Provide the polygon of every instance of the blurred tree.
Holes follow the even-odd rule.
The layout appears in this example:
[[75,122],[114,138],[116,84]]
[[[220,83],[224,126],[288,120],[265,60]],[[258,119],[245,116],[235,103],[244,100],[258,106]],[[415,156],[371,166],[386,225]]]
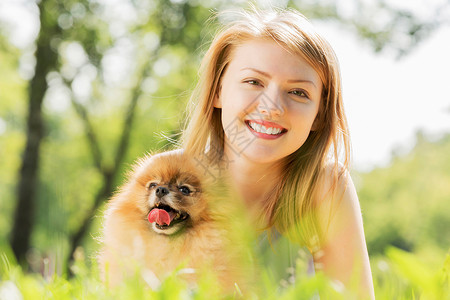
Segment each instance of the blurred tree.
[[354,32],[359,36],[370,43],[375,52],[389,51],[400,58],[414,50],[417,45],[433,35],[433,33],[442,27],[450,25],[450,0],[424,2],[426,1],[412,3],[408,2],[392,2],[383,0],[369,1],[362,1],[358,0],[350,1],[337,1],[333,2],[320,0],[318,1],[290,0],[288,4],[293,6],[304,12],[309,18],[316,19],[334,20],[337,25],[341,25],[346,29]]
[[36,191],[37,187],[40,146],[43,135],[44,123],[42,119],[42,112],[41,108],[47,86],[46,77],[50,71],[56,67],[58,55],[52,48],[50,44],[52,38],[58,35],[60,30],[55,19],[48,12],[47,8],[48,0],[43,0],[38,5],[40,13],[41,29],[36,44],[36,62],[35,73],[30,82],[28,93],[29,105],[27,123],[27,138],[21,166],[17,191],[17,204],[11,236],[11,245],[15,255],[19,262],[24,262],[26,253],[29,248],[31,235],[34,223],[34,218],[37,196]]

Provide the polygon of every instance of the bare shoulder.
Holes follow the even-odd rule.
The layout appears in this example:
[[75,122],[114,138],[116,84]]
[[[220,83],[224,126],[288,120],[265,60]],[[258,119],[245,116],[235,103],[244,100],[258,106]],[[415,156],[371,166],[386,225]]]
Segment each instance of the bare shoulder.
[[343,283],[349,288],[358,293],[358,298],[370,299],[374,299],[372,279],[364,233],[362,216],[359,202],[355,187],[347,169],[340,169],[337,173],[335,168],[327,166],[319,177],[319,184],[323,184],[316,202],[318,219],[323,235],[322,242],[317,252],[313,253],[316,269],[320,269],[332,278],[338,280]]
[[318,182],[319,188],[316,195],[315,204],[319,222],[326,236],[335,235],[344,226],[343,223],[347,223],[347,226],[352,226],[348,223],[362,222],[359,202],[355,187],[352,179],[349,170],[340,164],[328,163],[323,169],[319,177]]
[[331,162],[325,165],[320,171],[317,184],[318,188],[315,200],[315,205],[331,205],[335,202],[339,202],[345,194],[350,187],[350,189],[355,188],[348,169],[344,165],[340,164],[335,164]]

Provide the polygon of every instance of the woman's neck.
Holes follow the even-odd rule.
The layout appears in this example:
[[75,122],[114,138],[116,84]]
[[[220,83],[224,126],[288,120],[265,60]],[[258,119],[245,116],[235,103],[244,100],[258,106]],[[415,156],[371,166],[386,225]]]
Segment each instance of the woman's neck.
[[252,162],[242,155],[235,155],[230,161],[228,165],[228,172],[231,178],[231,183],[238,194],[249,208],[255,209],[259,209],[263,207],[269,195],[273,190],[275,186],[280,179],[281,172],[281,168],[280,164],[276,162],[268,163],[260,163]]

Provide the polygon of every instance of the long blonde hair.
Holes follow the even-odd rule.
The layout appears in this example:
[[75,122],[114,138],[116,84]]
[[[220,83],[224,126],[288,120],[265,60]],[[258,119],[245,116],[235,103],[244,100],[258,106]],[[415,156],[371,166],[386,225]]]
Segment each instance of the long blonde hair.
[[350,152],[347,123],[343,107],[339,66],[334,52],[331,47],[314,29],[304,16],[292,9],[260,11],[255,9],[250,11],[243,10],[235,13],[238,18],[227,25],[217,34],[204,58],[199,72],[200,78],[191,99],[195,106],[183,136],[183,149],[193,155],[205,155],[210,159],[210,163],[219,163],[223,157],[224,141],[224,132],[221,120],[221,110],[213,106],[215,96],[219,91],[221,77],[232,58],[233,50],[239,45],[251,39],[260,38],[273,40],[295,55],[299,55],[308,61],[320,76],[323,86],[320,106],[316,122],[317,126],[300,148],[284,159],[284,171],[271,197],[267,199],[263,213],[269,224],[297,241],[313,248],[314,240],[320,239],[323,228],[318,228],[318,223],[313,212],[317,203],[316,199],[322,187],[317,185],[319,178],[331,161],[332,181],[329,193],[333,194],[343,170],[348,168]]

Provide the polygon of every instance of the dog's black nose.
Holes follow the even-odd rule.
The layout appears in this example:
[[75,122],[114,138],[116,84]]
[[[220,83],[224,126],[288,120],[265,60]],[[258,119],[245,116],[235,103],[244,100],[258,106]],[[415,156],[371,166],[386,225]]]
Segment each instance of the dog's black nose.
[[157,187],[155,192],[157,197],[160,198],[161,198],[165,195],[169,193],[169,190],[167,188],[163,187]]

